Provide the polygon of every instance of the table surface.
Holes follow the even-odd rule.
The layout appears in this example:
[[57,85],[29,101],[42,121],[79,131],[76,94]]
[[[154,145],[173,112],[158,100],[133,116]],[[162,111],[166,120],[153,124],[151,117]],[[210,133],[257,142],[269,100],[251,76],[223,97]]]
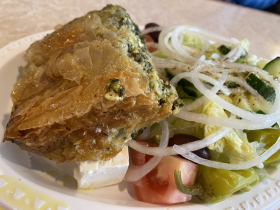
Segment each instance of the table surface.
[[118,4],[122,6],[128,11],[135,23],[142,26],[149,22],[155,22],[163,26],[170,24],[191,24],[218,33],[227,37],[234,37],[240,40],[246,38],[251,42],[250,52],[258,56],[270,59],[280,54],[280,15],[273,14],[217,1],[195,0],[155,0],[151,1],[121,0],[90,0],[50,0],[46,1],[24,0],[17,1],[5,0],[1,0],[0,5],[0,48],[17,39],[36,33],[53,29],[56,24],[64,24],[75,18],[83,15],[92,10],[96,10],[100,9],[109,3]]

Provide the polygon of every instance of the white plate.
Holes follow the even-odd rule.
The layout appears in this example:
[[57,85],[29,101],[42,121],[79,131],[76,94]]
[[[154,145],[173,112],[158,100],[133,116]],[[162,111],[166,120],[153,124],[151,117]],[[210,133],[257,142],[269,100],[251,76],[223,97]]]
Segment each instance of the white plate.
[[[214,205],[204,205],[195,200],[191,203],[180,204],[176,205],[156,205],[144,203],[137,201],[132,184],[123,182],[118,185],[103,188],[96,190],[82,191],[84,190],[76,190],[76,182],[72,176],[74,164],[58,164],[37,155],[20,150],[18,146],[9,142],[6,142],[0,146],[0,175],[5,175],[17,178],[23,183],[31,187],[35,190],[43,192],[69,204],[72,210],[105,209],[167,209],[174,210],[189,208],[189,210],[200,209],[204,210],[221,209],[243,210],[252,209],[256,210],[265,209],[275,209],[280,207],[280,180],[276,177],[280,177],[280,170],[271,172],[272,176],[278,181],[268,181],[268,183],[259,183],[249,192],[231,196],[231,198]],[[14,84],[19,76],[19,68],[25,65],[22,55],[31,43],[43,37],[48,32],[43,32],[19,40],[8,45],[0,50],[0,117],[1,121],[0,132],[1,141],[4,134],[5,128],[8,121],[12,105],[10,94]],[[2,198],[0,198],[0,208],[9,209],[15,209],[14,206]],[[46,209],[46,205],[39,209]]]

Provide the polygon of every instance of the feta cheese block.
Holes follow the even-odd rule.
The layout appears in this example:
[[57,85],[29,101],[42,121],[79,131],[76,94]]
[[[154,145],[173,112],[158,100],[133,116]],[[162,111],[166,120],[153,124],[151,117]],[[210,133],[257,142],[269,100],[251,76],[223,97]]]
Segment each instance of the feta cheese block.
[[114,157],[107,161],[79,161],[76,166],[74,170],[74,176],[78,183],[78,188],[98,188],[109,185],[117,184],[123,180],[129,165],[129,159],[128,148],[126,144],[122,150]]

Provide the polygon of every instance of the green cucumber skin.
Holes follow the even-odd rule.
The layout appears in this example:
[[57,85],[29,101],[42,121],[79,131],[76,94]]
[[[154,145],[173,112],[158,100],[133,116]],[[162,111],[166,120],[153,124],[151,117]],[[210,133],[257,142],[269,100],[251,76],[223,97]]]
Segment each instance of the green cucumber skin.
[[224,45],[222,45],[217,48],[223,55],[225,55],[229,53],[231,49],[230,49]]
[[[182,79],[178,82],[178,86],[181,86],[184,92],[188,95],[192,97],[197,98],[203,95],[195,88],[195,87],[192,83],[185,79]],[[167,67],[165,70],[167,78],[170,80],[175,76],[177,75],[169,69]]]
[[178,83],[178,85],[182,87],[185,93],[192,97],[197,98],[201,96],[202,95],[195,87],[192,83],[185,79],[181,79]]
[[269,102],[273,102],[275,98],[276,94],[274,89],[266,83],[259,78],[258,76],[253,73],[251,73],[247,76],[246,81],[252,88],[253,88],[265,99]]
[[277,57],[271,61],[264,66],[263,70],[267,71],[269,73],[275,77],[279,79],[280,79],[280,57]]
[[167,68],[165,68],[166,75],[169,80],[169,81],[175,76],[176,76],[174,73]]

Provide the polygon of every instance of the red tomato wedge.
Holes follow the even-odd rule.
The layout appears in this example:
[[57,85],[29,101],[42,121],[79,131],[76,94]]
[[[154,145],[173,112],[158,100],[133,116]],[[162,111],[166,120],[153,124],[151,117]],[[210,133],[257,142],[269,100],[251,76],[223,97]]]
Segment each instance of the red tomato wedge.
[[[155,168],[145,176],[139,180],[134,183],[134,187],[138,201],[153,203],[164,203],[168,204],[185,202],[191,200],[192,196],[191,195],[187,195],[179,191],[176,186],[174,176],[174,170],[178,169],[181,170],[182,179],[183,185],[190,186],[194,184],[196,175],[198,169],[197,165],[189,161],[178,156],[165,156]],[[133,156],[133,163],[137,166],[142,165],[154,156],[146,155],[136,151],[134,151]],[[154,146],[156,145],[141,141],[137,141],[140,143],[147,146]]]

